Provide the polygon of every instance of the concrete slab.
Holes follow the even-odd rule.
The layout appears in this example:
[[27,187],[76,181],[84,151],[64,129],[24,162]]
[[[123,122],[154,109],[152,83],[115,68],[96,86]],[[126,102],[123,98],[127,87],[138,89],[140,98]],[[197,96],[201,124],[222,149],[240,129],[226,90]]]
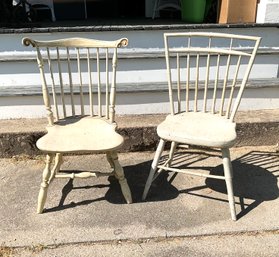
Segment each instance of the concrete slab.
[[[37,197],[44,163],[42,159],[28,159],[23,157],[7,159],[0,159],[0,218],[1,222],[0,239],[0,245],[9,247],[52,246],[85,243],[98,243],[123,240],[138,241],[157,238],[161,239],[181,237],[191,237],[213,235],[236,234],[254,231],[274,231],[279,229],[279,203],[278,196],[279,156],[275,151],[274,147],[245,147],[232,149],[232,156],[235,175],[234,185],[237,205],[238,221],[232,222],[229,211],[224,182],[220,181],[189,176],[182,174],[165,173],[160,175],[153,185],[146,201],[141,202],[141,196],[153,156],[152,152],[130,153],[120,154],[120,161],[124,167],[125,173],[133,195],[134,203],[129,205],[125,204],[118,183],[114,179],[105,177],[94,179],[81,180],[57,179],[50,185],[45,213],[41,215],[35,214]],[[201,166],[212,174],[220,174],[222,170],[221,161],[217,152],[202,153],[198,151],[183,150],[183,158],[176,154],[174,165],[187,165],[190,169],[199,170]],[[62,170],[91,170],[108,171],[109,167],[104,156],[100,155],[87,156],[66,156]]]

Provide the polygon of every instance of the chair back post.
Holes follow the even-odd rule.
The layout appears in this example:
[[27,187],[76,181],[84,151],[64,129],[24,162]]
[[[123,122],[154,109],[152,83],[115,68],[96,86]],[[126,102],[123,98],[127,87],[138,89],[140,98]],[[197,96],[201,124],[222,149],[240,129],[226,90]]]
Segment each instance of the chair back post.
[[110,113],[109,118],[110,116],[110,122],[113,123],[114,123],[115,119],[115,104],[116,86],[116,77],[117,59],[117,48],[115,48],[114,51],[112,63],[112,80],[111,85],[110,100],[110,104],[109,109],[110,107]]
[[169,53],[168,40],[166,34],[164,34],[165,53],[166,63],[167,73],[168,85],[169,97],[170,105],[171,115],[173,115],[175,114],[174,109],[173,92],[172,83],[172,79],[170,67],[170,58]]
[[23,40],[23,44],[26,46],[32,45],[32,46],[36,48],[37,54],[37,61],[40,73],[42,84],[42,91],[44,104],[46,108],[47,112],[47,115],[48,123],[51,127],[54,123],[54,118],[50,102],[50,97],[49,92],[47,87],[46,78],[44,72],[44,66],[43,59],[40,52],[39,48],[36,44],[36,42],[28,38],[24,38]]
[[38,47],[36,47],[37,55],[37,60],[41,78],[42,82],[42,91],[44,104],[46,108],[47,113],[47,117],[49,125],[52,126],[54,123],[54,118],[50,102],[50,98],[49,91],[47,86],[46,79],[44,71],[44,66],[41,54]]
[[251,71],[252,66],[254,63],[257,51],[261,41],[261,38],[255,38],[256,42],[249,62],[248,65],[249,68],[247,69],[243,79],[242,82],[239,93],[238,94],[236,100],[236,102],[232,111],[230,118],[231,121],[233,121],[235,117],[237,110],[240,104],[243,93],[248,79]]

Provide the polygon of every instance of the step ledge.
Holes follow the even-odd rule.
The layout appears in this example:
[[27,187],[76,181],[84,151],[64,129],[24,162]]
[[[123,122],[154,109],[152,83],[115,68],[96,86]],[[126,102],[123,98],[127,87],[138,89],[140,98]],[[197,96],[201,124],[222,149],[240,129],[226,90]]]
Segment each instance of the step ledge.
[[[156,92],[168,92],[168,87],[167,83],[157,82],[152,82],[148,83],[137,83],[117,84],[117,93],[140,93],[151,92],[149,93]],[[22,85],[23,86],[14,86],[12,87],[8,86],[4,86],[0,87],[0,97],[25,96],[42,96],[41,85],[26,86]],[[278,87],[279,83],[279,78],[274,78],[272,79],[253,79],[248,81],[246,88],[254,89],[273,88]],[[213,89],[213,85],[211,82],[209,85],[209,89]],[[190,90],[194,90],[194,88],[190,88]],[[203,88],[201,85],[200,90]]]
[[14,28],[8,28],[16,25],[14,24],[1,24],[0,34],[12,34],[35,33],[44,33],[83,32],[95,32],[118,31],[130,31],[167,30],[176,30],[195,29],[193,30],[202,29],[218,29],[241,28],[247,29],[256,28],[268,28],[272,27],[277,28],[279,27],[279,23],[249,23],[227,24],[221,24],[212,23],[208,24],[155,24],[121,25],[101,25],[85,26],[63,27],[37,27],[43,25],[37,24],[31,24],[28,26],[38,26],[36,27]]
[[[164,49],[159,48],[157,49],[147,49],[132,48],[130,49],[121,49],[121,50],[118,55],[118,59],[150,59],[165,58],[165,54]],[[0,62],[21,62],[19,63],[26,62],[37,62],[37,56],[35,51],[29,51],[31,50],[22,52],[18,51],[9,51],[1,52],[0,58]],[[258,51],[257,50],[257,55],[279,55],[279,47],[260,47]],[[62,58],[65,57],[67,55],[63,56],[62,54]],[[241,48],[241,50],[246,50],[242,48]],[[249,48],[246,49],[249,50]],[[207,56],[206,53],[205,56]]]
[[[45,127],[46,123],[46,119],[19,119],[17,120],[0,120],[0,158],[9,158],[18,155],[28,155],[33,156],[43,154],[36,147],[36,142],[40,137],[46,133]],[[235,147],[269,145],[276,145],[279,141],[279,109],[273,110],[263,110],[243,112],[238,112],[236,119],[237,125],[237,131],[238,137]],[[139,151],[155,151],[159,139],[156,132],[156,128],[159,123],[165,119],[166,115],[135,115],[133,116],[121,116],[117,117],[118,125],[118,132],[125,137],[125,142],[120,152]]]

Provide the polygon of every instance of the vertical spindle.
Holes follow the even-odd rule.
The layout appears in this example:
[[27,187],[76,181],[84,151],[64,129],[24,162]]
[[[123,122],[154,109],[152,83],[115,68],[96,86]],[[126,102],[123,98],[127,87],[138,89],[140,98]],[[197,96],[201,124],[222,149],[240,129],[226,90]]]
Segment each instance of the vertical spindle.
[[239,56],[238,59],[236,67],[235,75],[233,81],[231,88],[231,90],[229,98],[228,107],[226,113],[226,117],[229,118],[231,108],[233,97],[234,92],[238,76],[240,66],[241,62],[241,56]]
[[90,51],[88,47],[87,49],[87,63],[88,69],[87,67],[88,72],[89,82],[88,87],[89,85],[89,94],[90,110],[90,116],[92,117],[94,116],[93,103],[93,94],[92,77],[90,61]]
[[98,87],[98,113],[99,117],[102,117],[102,107],[101,90],[101,86],[100,69],[100,59],[99,48],[96,49],[97,66],[97,75],[98,83],[97,81]]
[[214,115],[215,111],[216,103],[217,94],[217,90],[219,82],[219,78],[220,64],[220,54],[218,54],[217,59],[216,67],[216,71],[214,85],[214,89],[212,103],[212,109],[211,111]]
[[79,48],[75,48],[77,49],[77,63],[79,79],[79,85],[80,97],[80,101],[81,115],[84,115],[84,107],[83,90],[83,84],[81,68],[80,59],[80,52]]
[[72,114],[74,117],[75,113],[75,106],[74,102],[73,85],[72,74],[71,67],[71,63],[69,51],[69,50],[68,46],[66,49],[67,53],[67,63],[69,79],[69,84],[70,92],[71,102]]
[[106,119],[109,119],[109,52],[107,47],[106,50]]
[[[203,112],[206,112],[207,110],[207,101],[208,85],[209,79],[210,63],[210,52],[207,56],[206,72],[205,79],[204,93],[204,97]],[[211,36],[209,39],[208,49],[210,50],[211,46]]]
[[60,48],[56,47],[57,58],[58,68],[59,76],[60,86],[61,94],[61,98],[63,113],[63,117],[65,118],[67,114],[66,113],[65,97],[64,93],[64,89],[62,73],[61,64],[59,49]]
[[52,93],[54,108],[55,110],[56,120],[59,120],[59,114],[57,100],[56,92],[55,83],[53,72],[51,58],[50,59],[50,54],[49,47],[45,48],[47,49],[47,53],[48,61],[49,70],[51,78],[52,86]]
[[199,81],[199,68],[200,54],[197,54],[196,63],[196,73],[195,88],[195,98],[194,111],[197,112],[198,110],[198,97]]
[[178,108],[178,113],[182,112],[181,111],[181,92],[180,77],[180,57],[178,53],[177,54],[177,92]]

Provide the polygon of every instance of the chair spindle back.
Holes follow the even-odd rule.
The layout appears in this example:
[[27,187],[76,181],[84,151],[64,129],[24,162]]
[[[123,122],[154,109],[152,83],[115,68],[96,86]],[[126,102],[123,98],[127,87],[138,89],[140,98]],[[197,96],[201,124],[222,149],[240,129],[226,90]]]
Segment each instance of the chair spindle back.
[[260,43],[260,37],[255,37],[229,34],[217,33],[188,32],[184,33],[165,33],[164,37],[169,93],[171,112],[173,114],[186,111],[218,113],[233,121],[237,110],[247,81],[255,58],[256,52]]
[[85,115],[103,117],[109,120],[113,123],[115,118],[116,71],[117,61],[117,48],[128,45],[128,40],[124,38],[114,41],[104,41],[81,38],[72,38],[49,41],[38,41],[28,38],[23,38],[23,44],[27,46],[31,45],[37,49],[37,60],[41,77],[44,102],[46,107],[49,124],[51,125],[56,121],[70,116]]

